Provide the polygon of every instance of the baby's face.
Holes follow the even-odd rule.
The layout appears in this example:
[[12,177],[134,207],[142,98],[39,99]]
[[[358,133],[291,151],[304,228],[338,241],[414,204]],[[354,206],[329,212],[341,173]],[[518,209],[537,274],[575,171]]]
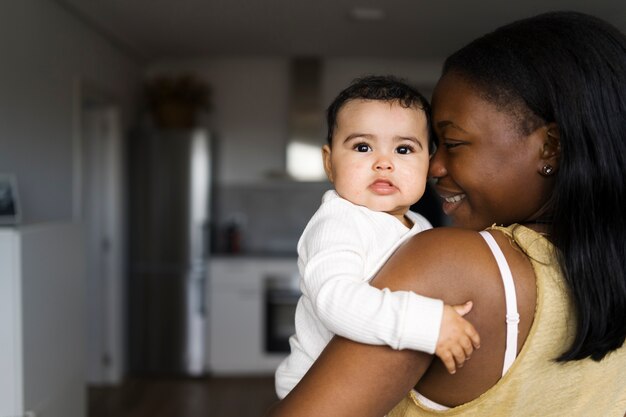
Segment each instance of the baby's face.
[[422,110],[417,108],[404,108],[399,103],[360,99],[347,102],[340,110],[337,117],[337,124],[332,141],[332,147],[324,146],[323,153],[326,172],[339,195],[355,204],[364,206],[376,211],[387,212],[401,218],[411,205],[421,198],[424,192],[429,164],[428,135],[426,116]]

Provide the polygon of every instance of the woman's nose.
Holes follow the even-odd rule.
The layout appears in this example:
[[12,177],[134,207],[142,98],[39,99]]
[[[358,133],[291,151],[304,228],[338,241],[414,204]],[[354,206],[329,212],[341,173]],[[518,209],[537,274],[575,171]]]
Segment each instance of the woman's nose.
[[438,148],[431,158],[429,164],[429,169],[428,176],[431,178],[439,178],[443,177],[447,174],[447,170],[445,166],[445,158],[442,149]]

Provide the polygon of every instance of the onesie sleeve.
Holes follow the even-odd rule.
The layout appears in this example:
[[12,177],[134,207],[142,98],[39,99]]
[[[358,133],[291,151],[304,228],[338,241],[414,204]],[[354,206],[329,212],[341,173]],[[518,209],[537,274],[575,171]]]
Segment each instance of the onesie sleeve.
[[310,299],[315,313],[326,328],[335,334],[363,343],[378,345],[387,345],[395,349],[411,349],[431,353],[435,352],[443,311],[443,302],[406,291],[380,290],[368,284],[364,266],[368,239],[375,239],[372,233],[367,232],[372,228],[352,212],[327,211],[328,213],[318,212],[307,227],[298,245],[303,283],[303,291]]

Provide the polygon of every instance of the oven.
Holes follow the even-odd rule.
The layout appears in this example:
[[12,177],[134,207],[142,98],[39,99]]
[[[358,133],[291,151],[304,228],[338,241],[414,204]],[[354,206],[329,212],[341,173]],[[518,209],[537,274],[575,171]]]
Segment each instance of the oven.
[[289,342],[289,337],[295,333],[295,314],[297,303],[301,294],[299,287],[299,274],[291,276],[267,276],[264,281],[264,342],[264,348],[266,353],[287,353],[290,351]]

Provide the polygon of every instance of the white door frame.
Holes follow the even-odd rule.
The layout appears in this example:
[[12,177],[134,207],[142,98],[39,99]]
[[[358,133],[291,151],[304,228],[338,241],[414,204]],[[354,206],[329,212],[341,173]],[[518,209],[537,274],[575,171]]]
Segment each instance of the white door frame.
[[75,88],[75,118],[73,208],[74,221],[82,223],[86,258],[86,290],[85,297],[87,316],[85,333],[87,350],[86,379],[89,384],[116,384],[121,382],[125,370],[124,339],[125,306],[124,302],[125,252],[124,223],[124,184],[125,173],[123,167],[124,156],[122,135],[121,110],[116,99],[91,83],[78,79]]

